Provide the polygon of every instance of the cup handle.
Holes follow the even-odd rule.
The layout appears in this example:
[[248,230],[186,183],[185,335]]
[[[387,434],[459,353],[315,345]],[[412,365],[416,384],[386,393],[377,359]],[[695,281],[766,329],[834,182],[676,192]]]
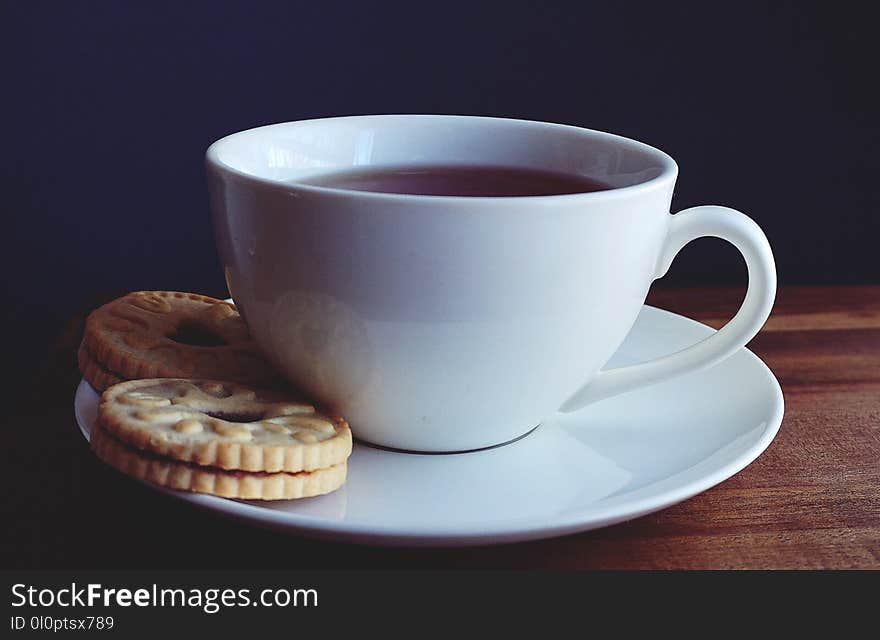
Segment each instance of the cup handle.
[[655,279],[665,275],[673,259],[686,244],[700,237],[713,236],[729,241],[743,254],[748,271],[748,289],[740,309],[728,323],[714,334],[695,344],[675,353],[639,364],[602,370],[588,383],[575,392],[559,409],[565,413],[575,411],[593,402],[686,373],[706,368],[730,356],[750,341],[758,332],[769,316],[776,295],[776,271],[773,255],[765,235],[758,225],[743,213],[722,206],[701,206],[685,210],[672,216],[666,243],[658,262]]

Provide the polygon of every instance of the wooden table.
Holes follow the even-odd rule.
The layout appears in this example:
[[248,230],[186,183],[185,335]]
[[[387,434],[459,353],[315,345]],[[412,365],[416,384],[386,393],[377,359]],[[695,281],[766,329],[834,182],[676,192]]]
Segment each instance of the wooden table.
[[[749,345],[779,377],[786,399],[785,418],[777,438],[760,458],[740,473],[711,490],[664,511],[606,529],[537,542],[458,550],[415,550],[371,548],[298,539],[233,522],[160,495],[104,467],[92,457],[76,429],[72,413],[73,392],[79,379],[74,356],[84,315],[76,315],[52,349],[38,385],[33,385],[16,412],[7,472],[16,487],[6,497],[2,568],[289,568],[542,568],[565,569],[610,568],[880,568],[880,286],[835,288],[795,287],[781,289],[773,315],[762,333]],[[654,291],[648,302],[720,326],[738,306],[743,292],[734,288]],[[177,543],[166,545],[156,533],[165,528]]]

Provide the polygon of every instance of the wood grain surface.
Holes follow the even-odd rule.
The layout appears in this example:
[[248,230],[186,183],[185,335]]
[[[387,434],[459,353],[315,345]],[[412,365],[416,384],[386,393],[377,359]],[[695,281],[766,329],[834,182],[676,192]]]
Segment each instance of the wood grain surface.
[[[393,568],[708,569],[737,568],[880,568],[880,286],[858,287],[787,287],[780,291],[772,318],[749,347],[769,365],[781,383],[787,404],[780,433],[767,451],[746,469],[716,487],[666,510],[612,527],[556,539],[491,547],[449,550],[382,549],[311,541],[266,531],[200,511],[156,493],[109,470],[93,459],[75,426],[72,414],[73,391],[79,379],[74,354],[85,313],[77,314],[53,346],[42,374],[13,419],[28,427],[15,430],[7,471],[18,487],[6,499],[7,518],[2,548],[4,568]],[[738,306],[744,291],[736,289],[654,290],[648,302],[720,327]],[[156,530],[167,528],[177,543],[163,543]],[[178,543],[183,538],[199,542],[191,545]]]

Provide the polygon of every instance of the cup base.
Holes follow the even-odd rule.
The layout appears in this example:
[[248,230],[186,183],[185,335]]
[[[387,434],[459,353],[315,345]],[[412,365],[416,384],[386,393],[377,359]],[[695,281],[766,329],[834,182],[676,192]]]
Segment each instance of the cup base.
[[501,443],[486,446],[472,449],[454,450],[445,451],[409,449],[397,448],[378,444],[356,437],[353,438],[358,444],[385,451],[396,453],[419,455],[436,455],[441,456],[480,452],[503,447],[516,442],[526,437],[535,431],[541,425],[538,424],[519,436]]

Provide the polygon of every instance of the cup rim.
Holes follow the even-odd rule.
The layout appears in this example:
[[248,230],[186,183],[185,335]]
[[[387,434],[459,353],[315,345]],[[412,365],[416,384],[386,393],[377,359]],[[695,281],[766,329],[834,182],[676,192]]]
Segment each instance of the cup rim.
[[[446,114],[400,114],[349,115],[286,121],[254,127],[229,134],[213,142],[206,150],[205,157],[208,166],[244,182],[288,192],[305,193],[333,197],[352,197],[391,202],[432,203],[494,203],[507,204],[528,202],[539,203],[580,200],[595,201],[630,196],[659,187],[677,178],[678,167],[673,158],[661,150],[639,141],[616,134],[574,125],[533,120],[501,117]],[[600,136],[653,157],[661,168],[660,173],[650,179],[630,185],[589,192],[545,195],[479,196],[409,194],[368,191],[315,185],[296,181],[282,182],[243,171],[221,160],[218,151],[233,139],[250,135],[263,130],[307,123],[366,120],[383,118],[442,119],[460,119],[508,122]]]

